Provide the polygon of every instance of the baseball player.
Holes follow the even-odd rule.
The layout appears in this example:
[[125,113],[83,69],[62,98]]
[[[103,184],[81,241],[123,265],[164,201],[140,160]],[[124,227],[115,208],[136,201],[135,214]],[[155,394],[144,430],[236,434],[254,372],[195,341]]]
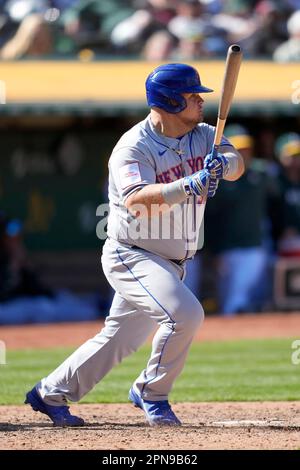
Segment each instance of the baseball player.
[[66,402],[79,400],[87,393],[119,362],[142,345],[150,334],[157,328],[152,344],[152,351],[147,365],[134,382],[129,392],[129,400],[143,411],[149,425],[181,425],[170,406],[168,396],[175,380],[183,368],[192,339],[204,316],[201,304],[183,282],[187,260],[192,258],[197,248],[197,235],[201,226],[206,199],[215,195],[219,179],[236,180],[243,172],[243,159],[224,137],[217,156],[210,155],[214,137],[214,128],[203,122],[203,99],[200,95],[214,91],[201,84],[199,74],[193,67],[180,63],[162,65],[155,69],[146,80],[147,101],[151,110],[149,115],[123,135],[113,150],[109,163],[109,190],[110,212],[108,222],[108,236],[103,248],[102,261],[103,270],[115,293],[109,315],[101,332],[80,347],[54,371],[47,377],[42,379],[26,396],[25,402],[31,405],[34,410],[46,413],[56,426],[80,426],[84,424],[84,420],[71,414]]

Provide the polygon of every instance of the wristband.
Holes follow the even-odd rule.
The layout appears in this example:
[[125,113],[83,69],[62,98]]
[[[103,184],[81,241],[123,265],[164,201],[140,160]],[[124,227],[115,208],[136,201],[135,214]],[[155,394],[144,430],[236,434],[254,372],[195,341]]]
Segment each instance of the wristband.
[[170,183],[164,184],[162,188],[162,194],[166,203],[170,205],[183,202],[185,200],[187,196],[184,184],[184,178],[182,178],[178,180]]

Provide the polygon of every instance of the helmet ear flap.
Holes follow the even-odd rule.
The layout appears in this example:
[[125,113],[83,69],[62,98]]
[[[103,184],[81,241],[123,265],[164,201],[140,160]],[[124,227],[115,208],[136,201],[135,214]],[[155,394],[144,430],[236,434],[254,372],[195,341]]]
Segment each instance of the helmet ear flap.
[[187,105],[185,98],[180,93],[172,91],[168,93],[169,103],[170,101],[171,106],[172,106],[180,111],[174,111],[176,112],[174,113],[179,112],[185,109]]
[[158,107],[163,109],[169,113],[174,114],[178,113],[185,109],[187,105],[185,98],[181,94],[169,89],[165,87],[158,86],[154,91],[154,88],[151,92],[147,94],[148,103],[150,107]]

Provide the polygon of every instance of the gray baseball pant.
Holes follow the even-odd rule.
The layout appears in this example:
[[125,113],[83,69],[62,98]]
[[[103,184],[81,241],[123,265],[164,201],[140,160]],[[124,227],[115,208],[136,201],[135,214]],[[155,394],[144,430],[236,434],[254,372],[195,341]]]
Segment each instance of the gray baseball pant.
[[175,379],[183,369],[190,344],[197,329],[203,321],[204,315],[201,304],[182,281],[184,274],[184,267],[145,250],[124,246],[110,239],[105,242],[102,258],[103,271],[111,285],[116,291],[109,314],[105,321],[105,326],[96,336],[83,344],[53,372],[38,383],[36,387],[44,401],[51,405],[65,405],[67,400],[78,401],[87,393],[117,364],[124,358],[139,348],[158,325],[158,328],[153,338],[151,355],[146,367],[134,383],[134,387],[148,400],[167,400]]

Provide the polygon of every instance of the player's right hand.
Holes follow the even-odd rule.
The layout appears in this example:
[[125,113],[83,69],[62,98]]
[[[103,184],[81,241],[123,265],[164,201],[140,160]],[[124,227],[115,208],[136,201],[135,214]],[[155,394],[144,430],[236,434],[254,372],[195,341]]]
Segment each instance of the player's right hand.
[[209,191],[210,177],[209,172],[204,169],[184,178],[184,187],[186,195],[189,196],[193,195],[200,196],[207,196]]
[[219,183],[219,179],[215,178],[210,178],[209,181],[208,194],[206,195],[210,198],[214,197]]

